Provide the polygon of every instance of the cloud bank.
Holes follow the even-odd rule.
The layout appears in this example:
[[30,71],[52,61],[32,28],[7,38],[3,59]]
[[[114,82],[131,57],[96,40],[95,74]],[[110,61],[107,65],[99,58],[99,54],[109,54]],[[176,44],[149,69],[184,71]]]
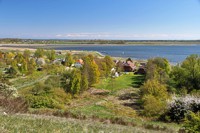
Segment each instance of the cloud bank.
[[138,39],[147,39],[149,40],[154,39],[152,40],[159,39],[167,40],[172,39],[179,39],[183,40],[192,39],[200,39],[200,34],[119,34],[103,33],[70,33],[66,34],[58,34],[57,33],[56,38],[75,39],[133,39],[131,40]]
[[0,38],[21,38],[40,39],[104,39],[123,40],[200,40],[200,33],[198,34],[165,34],[167,33],[159,34],[126,34],[120,33],[116,34],[110,33],[75,33],[57,34],[52,34],[54,33],[46,34],[42,34],[34,33],[36,34],[30,33],[32,34],[26,33],[12,33],[14,32],[6,33],[1,33],[1,30],[0,32]]

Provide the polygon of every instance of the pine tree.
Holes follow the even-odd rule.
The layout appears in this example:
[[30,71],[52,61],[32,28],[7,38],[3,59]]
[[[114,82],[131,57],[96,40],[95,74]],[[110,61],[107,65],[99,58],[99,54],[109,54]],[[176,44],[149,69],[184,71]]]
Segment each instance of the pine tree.
[[87,78],[89,83],[89,86],[91,86],[97,83],[98,83],[100,75],[100,74],[98,66],[95,62],[93,56],[89,55],[85,57],[84,58],[84,63],[82,71]]
[[81,91],[84,91],[88,89],[88,80],[86,75],[82,74],[81,79]]
[[111,71],[111,70],[114,66],[114,63],[111,57],[109,56],[105,56],[104,59],[104,61],[106,65],[105,76],[108,77],[110,75]]
[[39,49],[36,50],[34,54],[35,57],[39,58],[43,57],[45,52],[44,51],[44,50],[39,48]]
[[30,73],[30,74],[34,72],[36,68],[36,63],[34,59],[33,58],[29,60],[28,65],[28,73]]
[[47,58],[51,61],[55,60],[56,56],[56,54],[55,50],[50,50],[46,51]]
[[70,67],[74,62],[74,60],[71,54],[69,53],[67,53],[65,59],[65,66],[66,66]]
[[66,92],[71,94],[74,95],[78,94],[80,92],[81,88],[81,72],[78,70],[74,70],[69,72],[64,73],[62,80],[63,86]]
[[29,59],[31,54],[30,50],[25,50],[23,54],[23,56],[26,60],[27,62]]

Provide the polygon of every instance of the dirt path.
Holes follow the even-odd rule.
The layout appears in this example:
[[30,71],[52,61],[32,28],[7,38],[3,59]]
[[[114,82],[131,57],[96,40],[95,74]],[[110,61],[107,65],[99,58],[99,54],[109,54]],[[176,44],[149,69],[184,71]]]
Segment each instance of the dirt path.
[[138,102],[139,96],[139,88],[131,88],[123,90],[122,90],[117,93],[118,97],[118,101],[121,102],[119,103],[125,106],[131,107],[133,109],[138,112],[140,112],[141,108]]
[[47,75],[41,78],[39,78],[31,82],[26,83],[21,85],[22,86],[15,87],[18,89],[20,89],[31,86],[39,82],[46,80],[51,76],[53,75]]

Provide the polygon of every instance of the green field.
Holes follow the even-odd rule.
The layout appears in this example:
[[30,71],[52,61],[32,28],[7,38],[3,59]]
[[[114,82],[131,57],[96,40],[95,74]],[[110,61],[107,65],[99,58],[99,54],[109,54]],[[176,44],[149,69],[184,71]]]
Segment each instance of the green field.
[[98,83],[95,87],[99,89],[103,89],[113,91],[121,90],[122,89],[133,88],[137,88],[141,85],[143,80],[144,80],[144,77],[140,75],[135,75],[132,73],[126,73],[128,74],[123,74],[123,75],[117,78],[112,78],[102,79],[99,84]]

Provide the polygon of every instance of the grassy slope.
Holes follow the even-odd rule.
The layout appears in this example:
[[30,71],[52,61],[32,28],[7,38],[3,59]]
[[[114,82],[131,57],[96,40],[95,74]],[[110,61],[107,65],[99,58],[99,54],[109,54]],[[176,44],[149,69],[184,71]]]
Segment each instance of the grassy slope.
[[[134,99],[135,95],[137,97],[139,89],[138,87],[142,84],[144,77],[139,75],[128,74],[112,80],[111,79],[101,80],[101,82],[100,83],[96,85],[96,88],[108,90],[111,92],[110,94],[101,96],[95,95],[91,95],[87,93],[86,93],[72,102],[70,106],[69,104],[68,110],[69,112],[78,117],[88,119],[107,119],[111,121],[121,120],[130,124],[133,125],[135,124],[137,127],[141,127],[145,125],[150,126],[150,128],[155,128],[155,126],[167,128],[165,132],[173,132],[178,130],[179,126],[175,124],[169,124],[158,122],[154,122],[143,119],[137,116],[137,113],[134,107],[129,106],[125,106],[122,104],[127,103],[132,103]],[[121,95],[122,96],[127,96],[130,97],[126,100],[120,100]]]
[[24,115],[25,116],[20,115],[4,116],[0,115],[0,129],[1,133],[19,133],[17,132],[24,133],[65,133],[69,132],[70,133],[83,132],[87,133],[88,132],[92,132],[97,133],[102,132],[107,133],[111,132],[115,133],[142,133],[164,133],[168,131],[159,131],[147,129],[140,127],[130,127],[112,124],[103,124],[99,122],[96,122],[87,120],[64,119],[66,118],[50,117],[46,116]]
[[125,74],[115,79],[109,79],[111,78],[101,80],[99,84],[96,85],[96,88],[101,89],[103,89],[113,91],[117,91],[123,89],[132,88],[132,87],[136,88],[140,86],[144,78],[144,77],[139,75],[135,75],[131,73],[127,74]]
[[[157,129],[161,132],[174,132],[178,130],[179,126],[174,124],[168,124],[157,122],[152,122],[138,117],[134,107],[128,106],[124,106],[123,104],[133,100],[138,93],[138,88],[141,84],[143,80],[144,76],[138,76],[131,74],[124,74],[118,78],[112,79],[102,80],[98,85],[97,83],[96,88],[108,90],[112,92],[107,95],[93,95],[88,92],[73,100],[71,102],[67,107],[67,111],[71,113],[76,118],[83,118],[89,120],[94,120],[92,121],[84,121],[74,120],[62,118],[57,118],[53,117],[49,118],[39,116],[36,118],[32,116],[27,117],[27,116],[0,116],[0,131],[8,131],[15,132],[13,131],[24,132],[78,132],[85,131],[89,130],[89,132],[97,132],[101,131],[110,132],[155,132],[157,128],[165,128],[163,129]],[[110,124],[108,124],[119,120],[123,121],[135,126],[130,127]],[[119,97],[128,95],[129,98],[126,100],[120,100]],[[97,121],[106,121],[107,126]]]

